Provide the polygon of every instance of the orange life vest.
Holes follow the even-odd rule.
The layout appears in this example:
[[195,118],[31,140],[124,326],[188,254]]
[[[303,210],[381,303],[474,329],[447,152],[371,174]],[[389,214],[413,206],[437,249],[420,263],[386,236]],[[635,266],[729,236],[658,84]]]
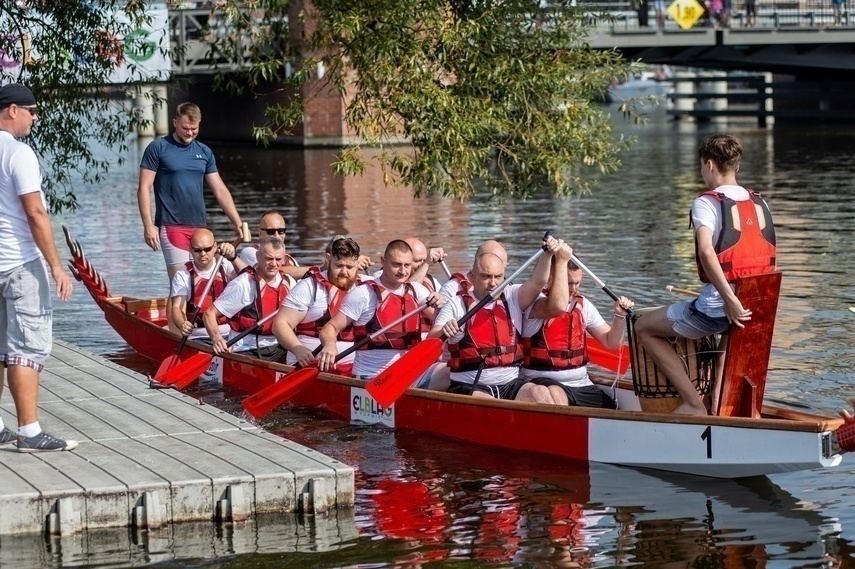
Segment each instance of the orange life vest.
[[571,302],[569,309],[559,316],[545,321],[541,329],[530,338],[523,338],[522,342],[523,358],[522,367],[535,370],[562,370],[578,368],[584,366],[589,362],[586,341],[586,328],[582,304],[584,300],[582,296],[576,296]]
[[[248,273],[256,289],[256,297],[253,303],[245,307],[231,318],[229,320],[229,324],[232,330],[239,332],[252,327],[261,319],[277,310],[291,289],[283,278],[277,288],[267,285],[261,290],[259,278],[254,267],[246,267],[239,274]],[[272,335],[273,319],[266,322],[255,335]]]
[[[321,328],[339,311],[342,301],[346,295],[346,291],[340,289],[330,282],[327,278],[323,276],[321,270],[316,266],[312,266],[308,270],[302,279],[313,279],[316,292],[318,286],[322,286],[326,290],[328,302],[328,306],[323,315],[313,322],[302,322],[296,326],[295,330],[296,334],[318,338]],[[349,326],[339,334],[339,339],[343,341],[353,341],[353,327]]]
[[[405,293],[401,296],[397,295],[390,292],[374,280],[361,282],[358,286],[367,286],[375,293],[377,300],[377,307],[370,321],[363,326],[354,326],[354,341],[358,342],[364,338],[378,331],[419,306],[412,283],[405,283]],[[403,350],[411,348],[421,341],[421,336],[423,328],[420,315],[416,314],[393,329],[379,336],[359,349],[386,349]]]
[[[776,238],[772,218],[767,206],[757,193],[749,190],[750,200],[736,201],[727,197],[723,193],[710,190],[701,194],[715,197],[721,205],[722,226],[717,241],[714,245],[718,260],[728,282],[734,282],[740,277],[774,272],[776,268]],[[696,261],[699,276],[702,282],[709,283],[710,281],[701,264],[696,239]]]
[[[214,300],[219,297],[227,284],[228,280],[225,270],[221,263],[219,270],[213,277],[214,281],[207,295],[202,299],[202,295],[209,281],[207,278],[197,278],[198,273],[193,262],[189,261],[184,265],[190,276],[190,290],[192,291],[191,298],[187,302],[185,316],[188,320],[192,317],[197,307],[202,306],[193,324],[196,329],[204,326],[203,319],[203,315],[212,305]],[[225,324],[227,320],[224,315],[220,315],[217,320],[217,324]]]
[[[481,367],[490,368],[509,366],[522,360],[522,352],[518,332],[514,326],[509,312],[506,307],[507,301],[503,293],[492,309],[484,307],[477,311],[464,326],[464,335],[460,342],[453,344],[449,343],[448,347],[451,357],[447,364],[452,372],[474,371]],[[476,302],[469,292],[462,289],[458,294],[462,299],[467,310]]]

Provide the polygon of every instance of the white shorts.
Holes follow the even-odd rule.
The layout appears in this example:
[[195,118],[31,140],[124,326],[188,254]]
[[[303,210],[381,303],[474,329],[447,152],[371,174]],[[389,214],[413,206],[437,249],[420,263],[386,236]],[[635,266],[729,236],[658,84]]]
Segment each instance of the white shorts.
[[183,265],[188,261],[193,260],[190,251],[190,240],[197,227],[185,226],[161,226],[159,230],[160,242],[161,249],[167,266]]

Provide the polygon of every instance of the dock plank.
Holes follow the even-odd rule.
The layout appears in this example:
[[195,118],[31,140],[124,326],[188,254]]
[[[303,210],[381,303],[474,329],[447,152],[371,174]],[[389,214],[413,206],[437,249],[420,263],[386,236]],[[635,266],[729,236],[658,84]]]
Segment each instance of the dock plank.
[[[354,469],[322,454],[261,430],[247,421],[172,390],[149,390],[147,378],[72,345],[57,340],[43,376],[40,394],[40,421],[50,433],[80,441],[77,451],[29,455],[15,452],[14,445],[0,450],[0,510],[0,535],[45,531],[62,535],[85,529],[138,525],[156,527],[164,523],[194,520],[238,520],[275,512],[318,511],[353,507]],[[14,405],[8,395],[0,406],[4,413],[14,416]]]

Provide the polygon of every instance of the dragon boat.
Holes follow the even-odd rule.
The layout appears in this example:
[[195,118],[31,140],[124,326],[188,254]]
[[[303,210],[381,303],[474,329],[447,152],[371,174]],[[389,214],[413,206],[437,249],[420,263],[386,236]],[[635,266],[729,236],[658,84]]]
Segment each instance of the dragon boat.
[[[571,459],[654,469],[720,478],[737,478],[837,466],[846,452],[855,450],[855,421],[817,415],[762,403],[762,387],[765,383],[765,364],[756,372],[761,356],[746,359],[730,358],[745,376],[724,390],[715,405],[718,415],[702,416],[673,415],[667,412],[674,404],[668,393],[643,393],[637,381],[622,377],[593,380],[616,398],[618,410],[557,406],[484,399],[410,387],[391,407],[381,408],[365,389],[365,381],[324,373],[288,401],[289,405],[316,408],[354,422],[382,424],[395,429],[410,429],[484,445],[555,455]],[[175,353],[181,337],[166,328],[166,298],[142,299],[114,295],[101,275],[85,256],[81,246],[63,227],[72,256],[69,266],[76,279],[83,283],[113,329],[138,353],[159,363]],[[215,357],[206,375],[230,388],[252,394],[278,381],[286,381],[292,367],[237,354]],[[211,346],[190,340],[186,344],[181,359],[202,352],[211,353]],[[651,362],[633,349],[633,368],[647,368]],[[709,375],[702,357],[695,355],[692,365]]]

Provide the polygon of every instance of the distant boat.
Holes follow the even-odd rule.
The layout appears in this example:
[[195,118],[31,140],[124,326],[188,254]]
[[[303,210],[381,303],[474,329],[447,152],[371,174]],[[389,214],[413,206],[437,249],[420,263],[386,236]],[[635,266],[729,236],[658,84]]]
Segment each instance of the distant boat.
[[666,79],[658,78],[656,73],[652,71],[642,71],[634,75],[624,82],[615,84],[609,89],[610,102],[618,104],[634,99],[642,99],[652,96],[658,99],[660,103],[665,103],[668,95],[674,92],[674,83]]

